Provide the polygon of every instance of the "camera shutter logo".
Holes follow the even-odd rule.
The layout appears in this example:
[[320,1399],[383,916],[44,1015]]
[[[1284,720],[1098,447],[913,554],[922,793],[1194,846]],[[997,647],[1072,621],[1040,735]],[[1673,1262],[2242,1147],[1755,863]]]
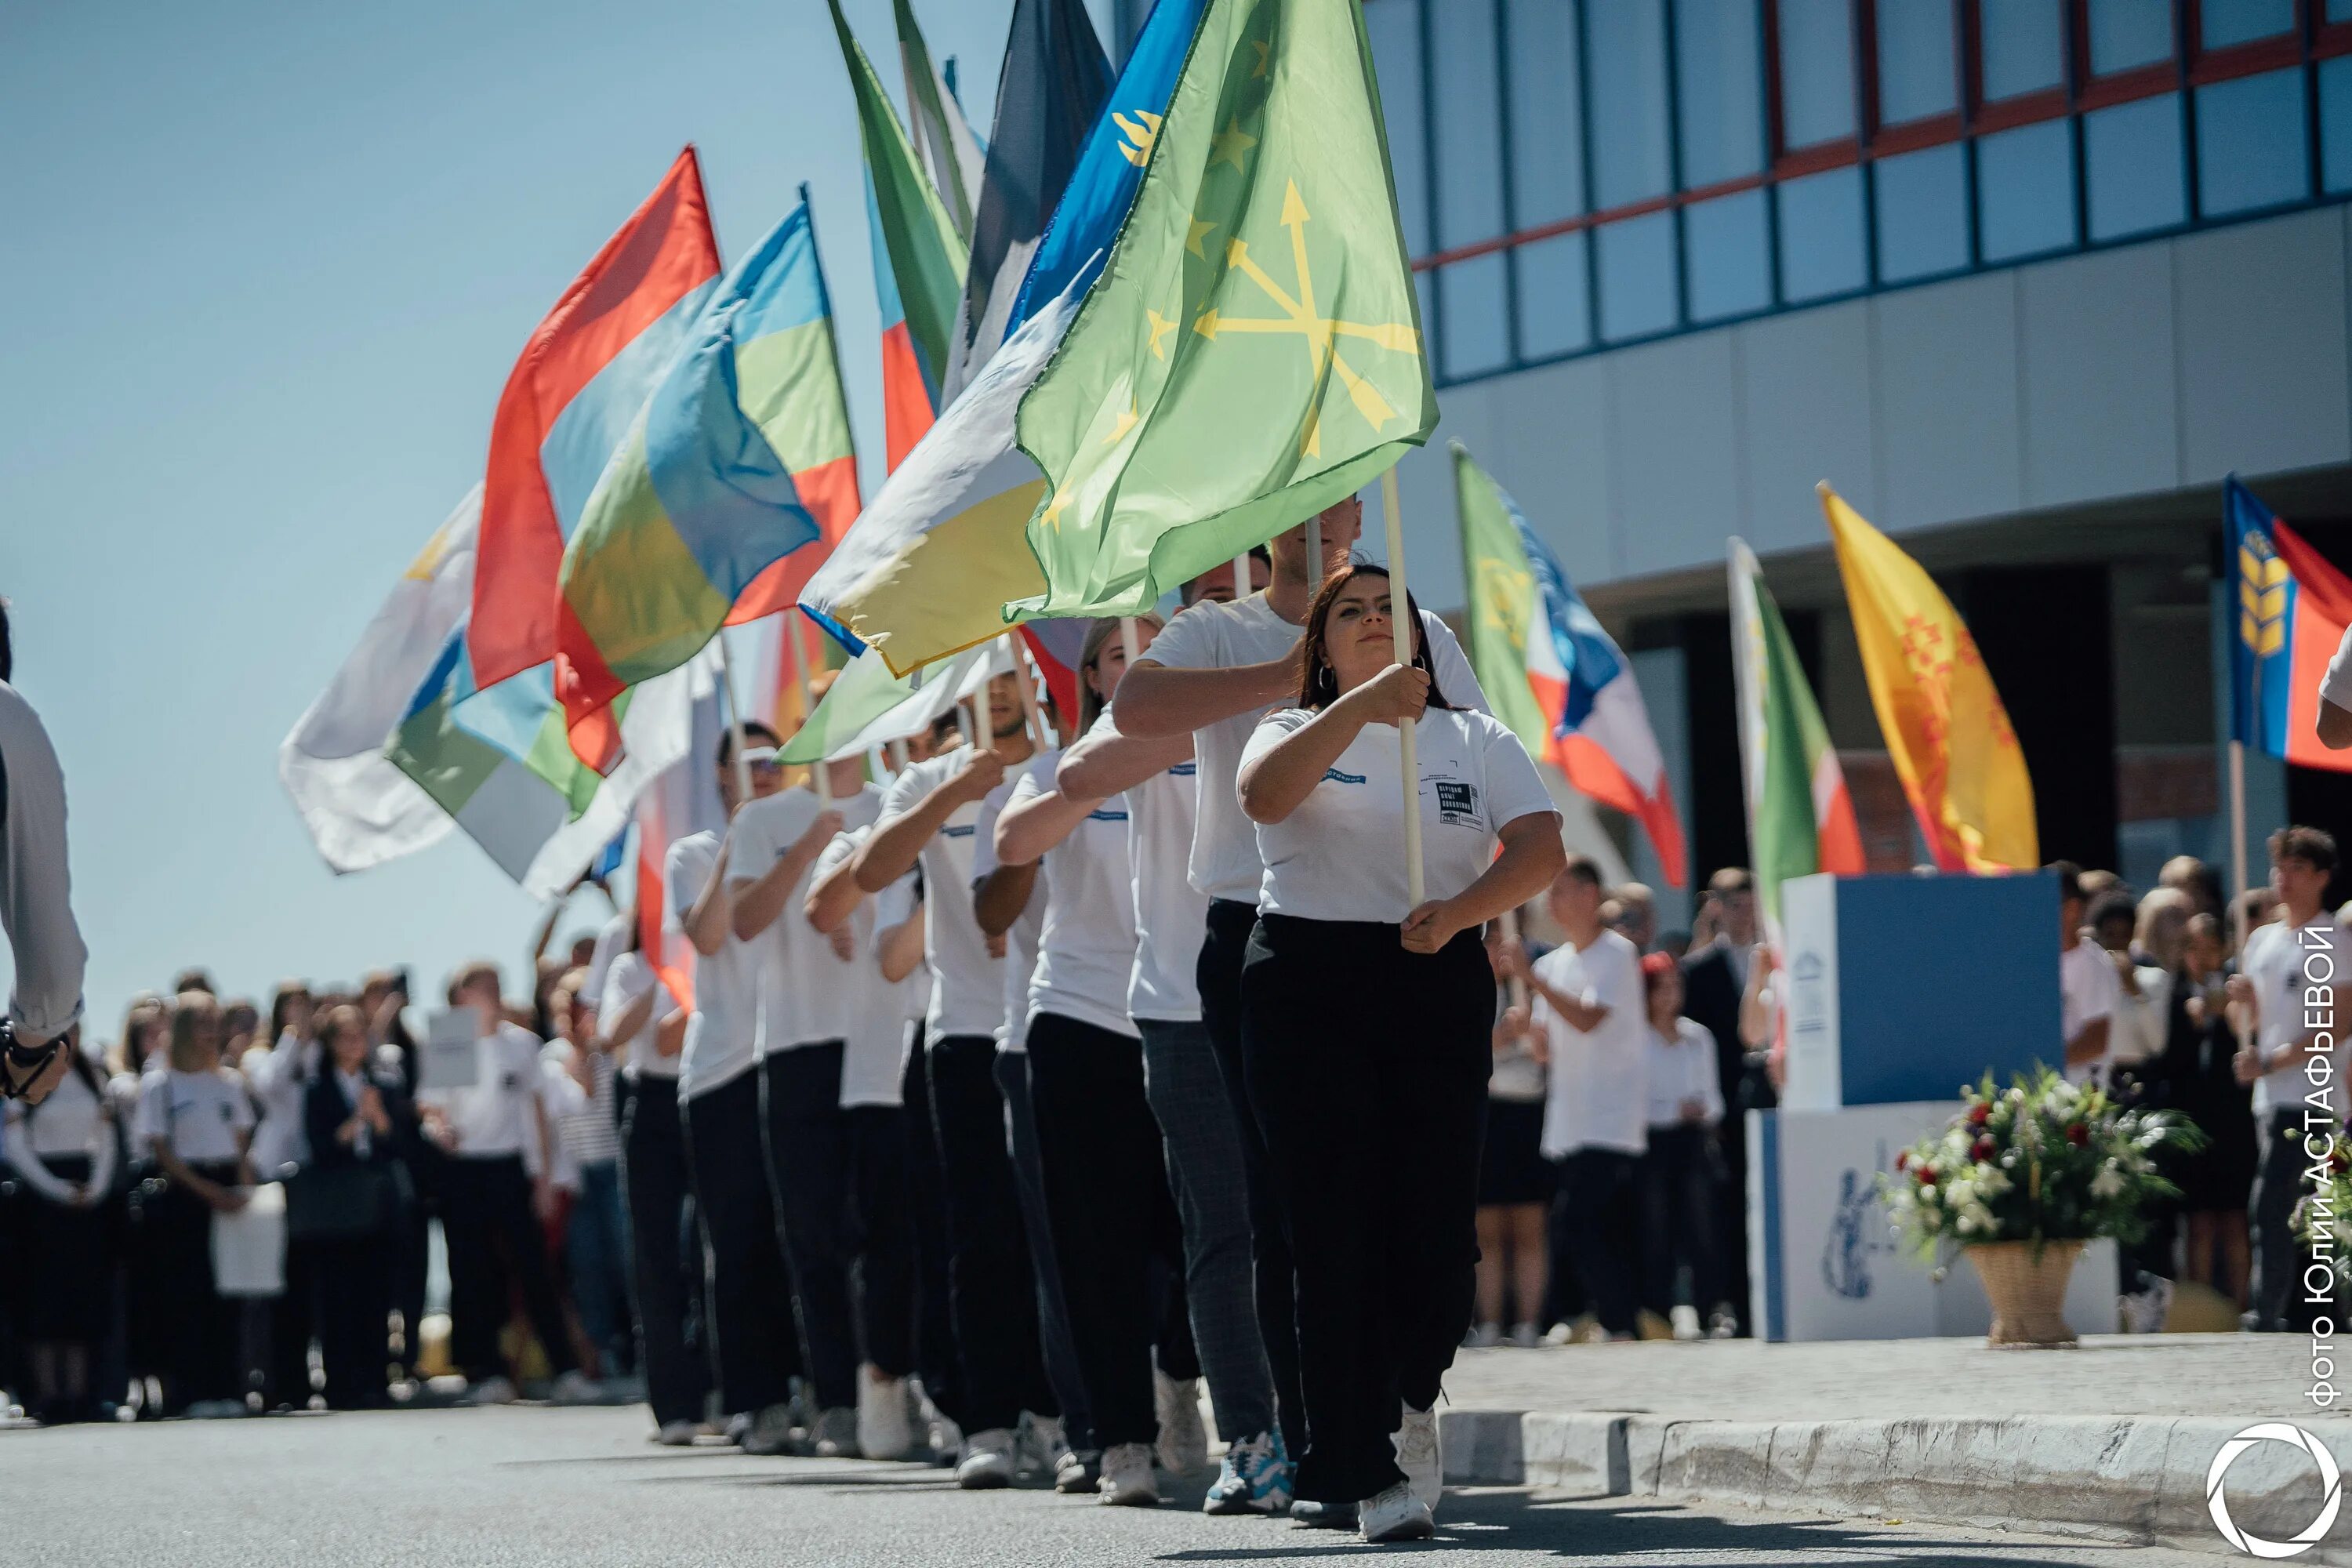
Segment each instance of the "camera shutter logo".
[[[2210,1513],[2221,1535],[2237,1549],[2262,1559],[2281,1559],[2299,1555],[2322,1540],[2333,1526],[2342,1503],[2341,1476],[2335,1458],[2316,1436],[2294,1425],[2273,1422],[2250,1426],[2223,1444],[2209,1467],[2206,1486]],[[2251,1535],[2235,1524],[2229,1512],[2223,1487],[2226,1471],[2241,1455],[2263,1441],[2281,1441],[2304,1450],[2317,1463],[2324,1485],[2324,1500],[2315,1520],[2288,1541],[2280,1542]]]

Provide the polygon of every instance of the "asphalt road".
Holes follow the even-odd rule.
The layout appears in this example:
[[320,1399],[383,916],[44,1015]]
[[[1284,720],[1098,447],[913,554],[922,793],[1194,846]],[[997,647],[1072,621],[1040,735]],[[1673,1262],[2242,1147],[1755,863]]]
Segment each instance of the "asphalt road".
[[2103,1564],[2112,1568],[2212,1568],[2214,1555],[1865,1520],[1846,1521],[1616,1500],[1572,1500],[1498,1489],[1448,1495],[1435,1543],[1382,1548],[1267,1519],[1211,1519],[1197,1513],[1202,1479],[1156,1511],[1117,1510],[1034,1489],[967,1496],[941,1470],[921,1466],[749,1458],[728,1447],[668,1451],[647,1445],[642,1410],[512,1407],[0,1432],[0,1556],[28,1568],[589,1568],[601,1564],[824,1565],[1111,1564],[1333,1562],[1377,1552],[1501,1568],[1640,1559],[1663,1565],[1878,1563],[1960,1568],[2010,1564]]

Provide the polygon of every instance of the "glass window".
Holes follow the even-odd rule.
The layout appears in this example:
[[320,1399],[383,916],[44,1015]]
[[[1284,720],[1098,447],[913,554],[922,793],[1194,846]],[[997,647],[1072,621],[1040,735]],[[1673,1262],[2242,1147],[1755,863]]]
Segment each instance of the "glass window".
[[2303,198],[2308,194],[2310,179],[2305,126],[2303,73],[2300,68],[2290,68],[2197,89],[2198,168],[2201,210],[2207,216],[2250,210]]
[[1373,53],[1400,213],[1408,252],[1420,255],[1433,247],[1428,215],[1428,184],[1418,5],[1412,0],[1372,0],[1364,6],[1365,27]]
[[1875,13],[1879,77],[1879,118],[1883,124],[1899,124],[1950,111],[1957,107],[1957,86],[1954,65],[1954,16],[1951,6],[1937,0],[1879,0]]
[[1578,43],[1575,7],[1562,0],[1507,0],[1506,18],[1511,102],[1513,221],[1522,228],[1539,226],[1583,212],[1582,118],[1579,111]]
[[1982,137],[1977,142],[1979,223],[1981,258],[1990,263],[2063,248],[2075,244],[2074,179],[2068,125],[2063,120],[2041,122]]
[[1443,340],[1442,327],[1437,318],[1432,271],[1421,268],[1412,273],[1420,321],[1424,337],[1424,349],[1434,362]]
[[1606,225],[1594,231],[1601,288],[1601,336],[1610,340],[1622,340],[1670,330],[1678,323],[1677,281],[1673,215],[1668,211]]
[[1583,232],[1571,232],[1518,247],[1515,251],[1521,353],[1524,358],[1536,359],[1580,351],[1591,343],[1587,238]]
[[2083,118],[2089,235],[2093,240],[2104,240],[2179,225],[2187,217],[2179,95],[2167,94],[2093,112]]
[[1431,30],[1434,95],[1433,124],[1437,133],[1437,246],[1442,249],[1491,238],[1505,230],[1495,0],[1456,0],[1444,8],[1444,22]]
[[[2287,31],[2294,24],[2294,0],[2203,0],[2200,8],[2200,43],[2205,49],[2216,49]],[[2330,5],[2331,20],[2336,8]]]
[[1965,268],[1969,260],[1965,150],[1957,143],[1875,161],[1873,171],[1879,273],[1882,282],[1902,282]]
[[1866,279],[1864,237],[1862,173],[1858,167],[1850,166],[1781,183],[1779,187],[1780,213],[1779,245],[1782,298],[1790,304],[1850,291],[1863,287]]
[[1778,9],[1783,147],[1801,148],[1854,134],[1855,122],[1850,0],[1781,0]]
[[1443,374],[1451,380],[1502,369],[1510,359],[1505,294],[1506,256],[1496,251],[1436,269],[1445,330],[1440,363]]
[[2331,23],[2352,21],[2352,0],[2326,0],[2326,19]]
[[1689,315],[1696,323],[1760,311],[1772,304],[1768,247],[1766,192],[1759,188],[1690,205],[1684,212]]
[[1980,43],[1982,94],[1987,100],[1997,100],[2060,86],[2064,79],[2063,0],[1979,0],[1982,34]]
[[2095,75],[2105,75],[2170,58],[2173,46],[2171,0],[2088,0],[2088,20],[2091,69]]
[[1762,166],[1763,119],[1757,0],[1676,0],[1675,44],[1683,187],[1690,189],[1759,172]]
[[1591,123],[1608,128],[1592,147],[1595,206],[1604,209],[1664,194],[1670,189],[1664,0],[1611,0],[1581,8],[1586,23]]
[[2322,61],[2317,67],[2320,114],[2323,188],[2332,194],[2352,189],[2352,55]]

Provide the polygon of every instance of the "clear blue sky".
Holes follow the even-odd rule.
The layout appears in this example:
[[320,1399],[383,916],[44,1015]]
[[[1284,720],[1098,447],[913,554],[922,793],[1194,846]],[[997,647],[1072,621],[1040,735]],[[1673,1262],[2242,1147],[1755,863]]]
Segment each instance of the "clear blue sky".
[[[426,987],[475,953],[517,964],[539,911],[461,835],[404,862],[337,879],[319,862],[275,775],[277,746],[425,538],[481,470],[489,416],[516,352],[542,313],[689,140],[699,146],[723,256],[731,259],[812,184],[869,495],[881,474],[875,309],[856,135],[848,87],[822,0],[514,0],[508,4],[162,5],[16,5],[0,11],[0,275],[7,279],[0,415],[0,591],[14,602],[18,684],[43,714],[59,748],[70,792],[76,907],[92,952],[87,993],[95,1033],[111,1038],[127,996],[194,963],[211,967],[226,991],[257,994],[284,974],[325,981],[406,962]],[[1012,0],[917,0],[934,54],[959,58],[964,100],[983,133]],[[847,0],[850,18],[893,91],[900,86],[888,0]],[[586,901],[564,931],[604,914]]]

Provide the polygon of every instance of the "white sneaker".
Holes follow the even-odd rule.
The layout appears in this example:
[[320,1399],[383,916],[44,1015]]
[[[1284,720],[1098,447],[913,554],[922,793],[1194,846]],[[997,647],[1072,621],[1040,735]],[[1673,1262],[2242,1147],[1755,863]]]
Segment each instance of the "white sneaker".
[[1541,1348],[1544,1343],[1543,1333],[1533,1321],[1523,1321],[1514,1326],[1509,1335],[1509,1342],[1517,1348],[1527,1349]]
[[957,1484],[964,1489],[993,1489],[1011,1486],[1014,1480],[1015,1438],[1013,1430],[994,1427],[973,1435],[965,1442],[963,1454],[956,1468]]
[[688,1420],[677,1420],[664,1424],[650,1436],[650,1440],[659,1446],[671,1447],[691,1447],[699,1432],[699,1424]]
[[1154,1475],[1152,1448],[1139,1443],[1116,1445],[1105,1451],[1097,1489],[1098,1500],[1108,1506],[1156,1507],[1160,1501]]
[[1689,1303],[1677,1303],[1670,1309],[1669,1318],[1673,1339],[1678,1342],[1693,1342],[1704,1337],[1697,1309]]
[[1040,1473],[1063,1490],[1071,1489],[1063,1483],[1075,1468],[1084,1468],[1068,1441],[1063,1418],[1024,1413],[1016,1436],[1017,1469]]
[[811,1432],[812,1450],[816,1458],[843,1458],[856,1457],[858,1450],[857,1437],[858,1412],[849,1407],[834,1407],[821,1412]]
[[913,1440],[906,1379],[874,1376],[875,1369],[870,1366],[861,1369],[856,1418],[856,1444],[858,1451],[868,1460],[896,1460],[905,1458],[912,1448]]
[[1396,1483],[1359,1505],[1359,1519],[1362,1538],[1369,1543],[1429,1539],[1434,1532],[1431,1510],[1407,1483]]
[[553,1380],[548,1394],[549,1402],[561,1405],[583,1405],[603,1403],[606,1397],[605,1391],[600,1384],[575,1368],[562,1373]]
[[793,1409],[789,1403],[778,1403],[761,1408],[738,1443],[744,1453],[759,1456],[773,1456],[785,1454],[793,1450],[796,1433]]
[[1158,1463],[1173,1475],[1187,1475],[1206,1468],[1209,1444],[1200,1408],[1200,1383],[1198,1378],[1174,1379],[1154,1369],[1156,1411],[1159,1424],[1155,1451]]
[[[1434,1410],[1415,1410],[1408,1405],[1403,1407],[1400,1427],[1392,1436],[1398,1465],[1403,1471],[1413,1496],[1420,1500],[1425,1515],[1433,1513],[1443,1493],[1443,1461],[1437,1418]],[[1370,1540],[1369,1515],[1372,1501],[1362,1505],[1367,1511],[1366,1534]]]
[[475,1405],[511,1405],[519,1398],[518,1389],[511,1380],[502,1375],[495,1375],[474,1384],[467,1390],[467,1398]]
[[935,1464],[952,1468],[957,1465],[965,1447],[965,1438],[961,1427],[952,1418],[935,1411],[926,1425],[927,1440]]
[[1503,1336],[1501,1325],[1496,1322],[1480,1322],[1474,1325],[1465,1342],[1465,1347],[1474,1349],[1493,1348],[1500,1343]]

